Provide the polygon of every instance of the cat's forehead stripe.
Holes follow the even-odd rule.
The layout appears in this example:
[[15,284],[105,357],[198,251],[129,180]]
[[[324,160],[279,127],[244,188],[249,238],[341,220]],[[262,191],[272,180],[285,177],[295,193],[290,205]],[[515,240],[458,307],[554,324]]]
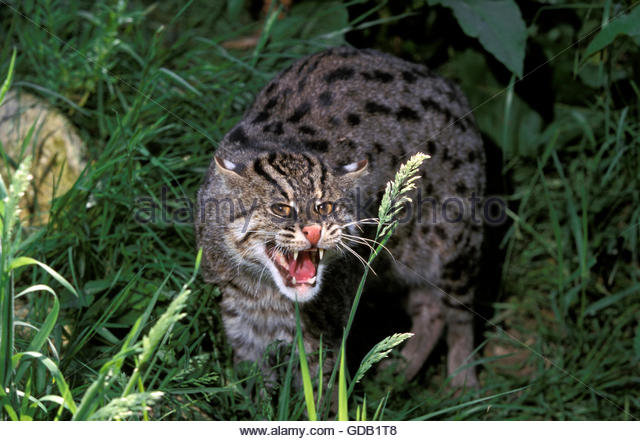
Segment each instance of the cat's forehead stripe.
[[[323,195],[322,187],[324,186],[324,171],[322,171],[322,164],[317,160],[314,162],[312,158],[306,154],[303,154],[303,156],[306,160],[309,166],[310,173],[309,176],[311,180],[313,189],[315,194],[317,198],[322,199]],[[321,168],[321,177],[318,183],[314,178],[314,174],[313,172],[319,164]]]
[[286,184],[288,192],[287,193],[287,201],[293,201],[293,197],[296,193],[296,185],[290,174],[286,171],[282,162],[278,161],[278,155],[275,153],[270,153],[267,158],[267,162],[269,166],[274,172],[273,179],[277,181],[278,179],[282,184]]
[[268,157],[267,156],[267,161],[270,167],[272,168],[289,182],[290,181],[286,178],[290,177],[286,170],[283,169],[281,165],[277,160],[277,155],[274,153],[270,153]]
[[291,198],[289,196],[278,182],[266,172],[263,166],[261,157],[254,161],[253,168],[255,173],[263,178],[268,182],[277,188],[280,193],[287,199]]
[[326,169],[322,163],[312,155],[304,153],[280,152],[272,152],[267,155],[257,159],[260,163],[262,171],[268,175],[271,183],[275,182],[286,194],[286,198],[290,203],[298,196],[312,194],[315,199],[322,199],[324,194],[323,189],[326,178]]

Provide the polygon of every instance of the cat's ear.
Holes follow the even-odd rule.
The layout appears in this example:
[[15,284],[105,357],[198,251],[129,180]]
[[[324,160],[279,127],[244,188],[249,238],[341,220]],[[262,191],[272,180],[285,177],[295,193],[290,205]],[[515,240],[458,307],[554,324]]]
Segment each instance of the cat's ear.
[[242,164],[235,163],[216,155],[215,154],[214,159],[216,166],[217,171],[221,173],[224,176],[237,178],[241,178],[241,173],[244,167]]
[[350,163],[340,167],[337,173],[343,177],[352,179],[360,176],[366,173],[368,166],[368,160],[364,159],[359,161]]

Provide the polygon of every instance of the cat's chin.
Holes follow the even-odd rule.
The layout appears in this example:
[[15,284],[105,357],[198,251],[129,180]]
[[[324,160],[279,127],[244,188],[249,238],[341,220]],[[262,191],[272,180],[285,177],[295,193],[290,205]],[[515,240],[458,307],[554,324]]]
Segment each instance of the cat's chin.
[[290,300],[302,303],[312,300],[320,291],[321,279],[324,268],[324,265],[319,265],[315,279],[313,284],[302,283],[291,286],[284,281],[282,276],[271,262],[268,266],[273,280],[280,292],[283,295]]
[[300,284],[293,287],[283,286],[277,286],[280,288],[280,292],[286,297],[291,300],[300,302],[301,303],[309,301],[314,298],[320,289],[320,285],[316,282],[314,285],[304,284]]
[[292,286],[291,285],[289,280],[285,281],[281,273],[272,262],[269,262],[268,268],[269,268],[272,278],[279,290],[284,296],[293,301],[297,301],[303,303],[311,300],[320,292],[321,280],[325,265],[323,264],[318,265],[316,275],[312,284],[306,283],[298,283]]

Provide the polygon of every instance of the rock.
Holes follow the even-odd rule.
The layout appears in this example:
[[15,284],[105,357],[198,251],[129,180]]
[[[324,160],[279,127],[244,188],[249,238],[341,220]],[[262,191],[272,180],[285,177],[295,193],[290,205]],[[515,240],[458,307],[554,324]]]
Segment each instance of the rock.
[[[9,91],[0,106],[0,144],[8,159],[8,164],[3,160],[0,166],[0,176],[9,187],[7,165],[12,172],[25,155],[32,155],[31,173],[34,177],[20,204],[20,219],[32,225],[42,225],[48,221],[52,198],[61,196],[73,186],[86,164],[86,148],[76,129],[63,114],[38,97],[22,91]],[[27,144],[23,146],[31,128],[35,124],[33,136]]]

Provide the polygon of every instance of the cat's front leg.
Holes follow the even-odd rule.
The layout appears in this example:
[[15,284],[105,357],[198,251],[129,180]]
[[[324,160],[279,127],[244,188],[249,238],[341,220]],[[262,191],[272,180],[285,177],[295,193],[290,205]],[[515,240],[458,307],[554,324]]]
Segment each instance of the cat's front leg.
[[417,374],[432,351],[442,333],[445,322],[444,309],[441,301],[434,289],[429,287],[412,288],[409,294],[408,305],[408,311],[412,321],[412,327],[411,331],[414,335],[409,340],[401,351],[401,355],[406,361],[405,375],[410,380]]
[[472,388],[479,386],[474,367],[470,366],[463,369],[461,367],[472,364],[473,360],[474,339],[473,332],[473,316],[471,311],[465,309],[449,307],[446,313],[448,354],[447,357],[447,369],[449,377],[451,377],[451,386],[456,389],[465,388],[463,387]]

